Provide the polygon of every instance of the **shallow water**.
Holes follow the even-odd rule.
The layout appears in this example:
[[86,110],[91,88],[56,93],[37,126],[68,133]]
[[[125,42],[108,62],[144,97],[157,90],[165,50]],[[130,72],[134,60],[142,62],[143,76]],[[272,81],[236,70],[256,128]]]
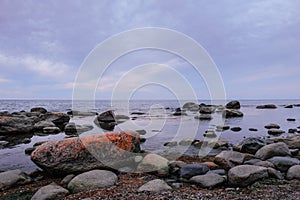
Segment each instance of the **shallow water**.
[[[126,108],[127,102],[120,101],[111,106],[111,101],[96,101],[92,110],[99,112],[99,113],[109,109],[114,109],[116,114],[125,114],[131,117],[137,117],[137,120],[130,120],[115,127],[115,131],[124,130],[136,130],[143,129],[147,131],[146,137],[147,141],[142,145],[143,149],[152,150],[157,150],[162,148],[164,143],[173,140],[177,141],[186,138],[203,139],[203,133],[209,128],[223,123],[219,119],[221,114],[213,114],[213,121],[200,121],[193,118],[200,113],[194,112],[187,112],[189,116],[172,116],[172,114],[179,105],[177,101],[168,100],[160,101],[131,101],[129,104],[129,113]],[[255,136],[268,137],[267,131],[264,126],[270,123],[276,123],[280,125],[282,130],[287,131],[279,137],[287,136],[288,129],[300,126],[300,107],[295,107],[291,109],[284,108],[284,105],[295,104],[299,104],[300,100],[245,100],[241,102],[242,106],[241,110],[244,114],[244,118],[234,118],[225,120],[225,124],[232,127],[237,126],[241,127],[243,131],[235,132],[228,130],[220,133],[220,137],[230,141],[233,144],[237,144],[246,137]],[[21,169],[25,171],[29,171],[37,168],[30,160],[29,156],[25,155],[24,150],[39,141],[57,140],[65,137],[64,132],[56,135],[42,136],[30,136],[32,141],[28,144],[23,144],[14,139],[15,143],[11,141],[10,148],[0,149],[0,171],[11,169]],[[72,101],[62,100],[0,100],[0,111],[7,111],[11,112],[23,110],[29,111],[31,107],[40,106],[44,107],[50,111],[56,111],[65,112],[72,109]],[[93,124],[94,116],[88,117],[77,117],[70,119],[78,124],[92,124],[95,128],[88,132],[81,134],[84,135],[107,132]],[[256,109],[255,106],[270,103],[277,105],[278,109]],[[142,115],[130,115],[130,113],[136,111],[146,113]],[[250,132],[248,128],[257,128],[258,132]],[[290,122],[286,120],[288,118],[295,118],[296,122]],[[79,107],[84,108],[86,104],[83,100]],[[209,104],[209,101],[199,101],[198,103],[205,103]],[[22,136],[18,136],[22,141]]]

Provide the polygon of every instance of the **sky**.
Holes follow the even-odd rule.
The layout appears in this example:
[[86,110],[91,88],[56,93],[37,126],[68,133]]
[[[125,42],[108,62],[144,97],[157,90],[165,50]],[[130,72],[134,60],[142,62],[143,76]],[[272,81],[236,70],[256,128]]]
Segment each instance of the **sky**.
[[[73,95],[73,90],[83,62],[95,47],[107,39],[119,33],[133,29],[147,27],[158,27],[175,30],[193,39],[205,49],[215,63],[223,81],[227,98],[232,99],[300,99],[300,55],[300,0],[253,0],[249,1],[239,0],[188,0],[184,1],[174,0],[149,0],[145,1],[139,0],[89,0],[85,1],[75,0],[60,1],[56,0],[0,0],[0,99],[71,99]],[[210,92],[204,78],[196,74],[192,65],[182,58],[171,53],[152,49],[142,49],[122,56],[113,62],[103,74],[96,73],[98,79],[84,83],[84,87],[93,87],[96,83],[95,95],[96,99],[110,99],[114,94],[114,89],[121,85],[121,90],[132,90],[132,98],[143,99],[169,99],[176,98],[176,94],[170,90],[171,85],[182,91],[186,91],[187,85],[181,81],[187,82],[199,99],[210,99]],[[164,80],[165,85],[155,84],[142,85],[140,80],[158,80]],[[163,66],[168,66],[175,70],[183,79],[178,80]],[[155,66],[148,66],[142,73],[135,68],[156,62]],[[121,91],[118,96],[123,97]]]

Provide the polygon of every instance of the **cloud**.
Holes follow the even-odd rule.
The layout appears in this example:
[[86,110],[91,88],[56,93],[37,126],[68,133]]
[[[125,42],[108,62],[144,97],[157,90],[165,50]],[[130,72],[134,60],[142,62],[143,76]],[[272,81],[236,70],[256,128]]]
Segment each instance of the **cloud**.
[[12,82],[12,80],[3,78],[0,78],[0,83],[3,83]]
[[12,67],[16,69],[14,70],[20,69],[24,69],[42,76],[47,77],[53,77],[51,78],[60,77],[66,75],[70,72],[70,68],[67,64],[53,61],[47,59],[39,58],[35,56],[30,55],[20,56],[14,56],[2,54],[0,52],[0,66],[3,68],[10,68]]

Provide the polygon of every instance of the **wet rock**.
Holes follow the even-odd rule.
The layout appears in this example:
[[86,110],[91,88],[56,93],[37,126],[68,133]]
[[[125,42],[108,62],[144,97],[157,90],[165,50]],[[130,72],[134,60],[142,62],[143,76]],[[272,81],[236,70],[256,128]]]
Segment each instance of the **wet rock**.
[[283,108],[293,108],[293,105],[288,105]]
[[43,133],[48,134],[56,134],[61,132],[61,130],[57,127],[47,127],[43,128]]
[[176,141],[170,141],[172,142],[168,142],[164,144],[164,146],[171,147],[177,146],[178,145]]
[[17,134],[23,134],[32,133],[34,129],[34,124],[41,120],[37,117],[28,117],[23,115],[19,115],[17,116],[0,116],[0,134],[4,135]]
[[108,111],[102,113],[95,118],[94,123],[99,127],[105,130],[110,130],[111,132],[114,128],[116,124],[117,126],[117,121],[116,121],[114,112],[112,110],[108,110]]
[[255,108],[259,109],[275,109],[278,107],[276,105],[272,104],[268,104],[264,105],[260,105]]
[[123,115],[115,115],[115,117],[117,124],[123,123],[129,120],[131,118],[129,116]]
[[222,131],[231,129],[230,128],[230,126],[224,125],[218,125],[216,126],[217,130],[217,131],[221,132]]
[[289,180],[296,179],[300,180],[300,165],[295,165],[293,166],[288,169],[287,176],[286,178]]
[[223,112],[223,117],[226,118],[243,117],[243,113],[241,111],[235,110],[225,109]]
[[230,169],[228,173],[228,180],[230,185],[241,187],[245,187],[261,179],[268,178],[268,172],[267,168],[258,166],[248,165],[239,165],[241,166],[237,166]]
[[268,134],[271,135],[280,135],[284,133],[285,133],[285,131],[278,129],[277,129],[272,128],[268,130]]
[[22,141],[22,143],[27,144],[28,144],[32,141],[31,140],[30,138],[24,138]]
[[52,183],[48,185],[40,188],[32,197],[31,200],[53,200],[60,199],[68,195],[69,193],[69,191],[64,188],[60,186],[55,183]]
[[206,174],[209,170],[209,167],[206,165],[195,163],[193,164],[187,164],[181,167],[180,172],[180,177],[184,178],[185,179],[189,179],[195,176],[200,175]]
[[12,170],[0,173],[0,190],[2,190],[10,188],[14,186],[21,185],[31,182],[31,178],[25,173],[23,171],[16,169],[18,170]]
[[216,108],[217,107],[211,106],[200,106],[200,108],[199,112],[202,114],[211,114],[215,112]]
[[296,121],[296,119],[292,118],[287,118],[287,121]]
[[141,186],[138,190],[138,192],[146,192],[144,191],[153,192],[160,192],[169,190],[173,190],[172,189],[165,181],[159,179],[155,179],[155,180],[150,181],[147,183]]
[[145,115],[147,113],[141,112],[132,112],[131,115]]
[[64,132],[65,130],[66,135],[74,135],[79,134],[92,130],[94,127],[91,125],[86,124],[84,125],[76,125],[75,123],[72,122],[68,123],[65,127]]
[[238,132],[242,130],[242,128],[238,127],[233,127],[232,126],[231,131],[236,132]]
[[30,155],[36,148],[37,147],[30,147],[25,149],[25,153],[26,155]]
[[280,126],[279,125],[274,123],[271,123],[264,126],[266,129],[280,129]]
[[239,145],[241,148],[241,152],[246,153],[254,154],[261,148],[266,145],[266,142],[263,140],[258,138],[252,137],[251,137],[244,139]]
[[222,151],[221,153],[216,156],[216,158],[221,158],[236,164],[241,164],[243,163],[245,158],[245,154],[233,151]]
[[54,122],[53,123],[62,130],[64,129],[65,125],[69,122],[70,118],[67,114],[63,113],[53,112],[49,113],[49,112],[40,117],[42,120]]
[[290,152],[288,147],[285,143],[281,142],[277,142],[279,143],[275,143],[267,145],[261,148],[256,152],[255,156],[260,159],[263,160],[267,160],[269,158],[276,156],[286,156],[290,155]]
[[105,170],[95,170],[87,172],[78,175],[70,181],[68,185],[68,188],[72,193],[76,193],[88,190],[111,187],[115,184],[116,184],[118,177],[113,172]]
[[193,117],[196,119],[203,120],[212,120],[213,119],[211,115],[209,114],[202,114],[198,116]]
[[35,108],[31,108],[30,112],[36,112],[44,114],[48,112],[47,111],[45,108],[41,107],[33,107]]
[[192,102],[188,102],[183,105],[183,109],[185,109],[191,111],[199,111],[200,108],[198,104]]
[[296,133],[297,131],[297,129],[290,129],[289,128],[288,133]]
[[209,174],[195,176],[190,179],[191,182],[195,183],[201,187],[207,188],[211,188],[219,185],[225,182],[225,178],[217,174],[213,173],[207,173]]
[[277,156],[273,157],[267,160],[270,162],[274,164],[276,168],[277,169],[281,171],[282,172],[286,172],[291,166],[295,165],[299,165],[300,163],[300,162],[297,158],[293,158],[286,156],[284,157]]
[[56,141],[47,142],[37,147],[35,151],[31,155],[31,160],[38,166],[48,172],[56,174],[67,174],[79,172],[83,172],[98,168],[99,169],[106,169],[110,166],[115,166],[116,162],[122,163],[123,160],[128,159],[133,152],[136,153],[140,152],[140,145],[139,136],[136,132],[125,132],[89,135],[87,136],[72,138]]
[[240,109],[241,105],[240,107],[240,102],[235,100],[236,101],[230,101],[230,102],[226,104],[226,108],[229,109]]
[[169,161],[166,159],[156,154],[147,154],[143,159],[141,163],[138,166],[138,171],[143,172],[151,172],[156,174],[159,176],[167,176],[169,173],[169,165],[168,167]]

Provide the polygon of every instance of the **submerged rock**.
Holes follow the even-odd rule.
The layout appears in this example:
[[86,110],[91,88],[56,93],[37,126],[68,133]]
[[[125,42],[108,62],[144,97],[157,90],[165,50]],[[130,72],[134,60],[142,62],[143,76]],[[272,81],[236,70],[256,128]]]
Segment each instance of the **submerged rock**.
[[268,104],[264,105],[260,105],[255,108],[259,109],[275,109],[278,107],[276,105],[272,104]]
[[37,147],[35,151],[32,152],[31,159],[36,165],[48,172],[58,174],[68,174],[78,172],[83,172],[98,168],[106,169],[111,167],[115,167],[116,162],[121,162],[129,157],[132,152],[140,152],[140,144],[139,135],[134,132],[122,132],[118,133],[97,134],[81,137],[72,138],[56,141],[47,142]]

